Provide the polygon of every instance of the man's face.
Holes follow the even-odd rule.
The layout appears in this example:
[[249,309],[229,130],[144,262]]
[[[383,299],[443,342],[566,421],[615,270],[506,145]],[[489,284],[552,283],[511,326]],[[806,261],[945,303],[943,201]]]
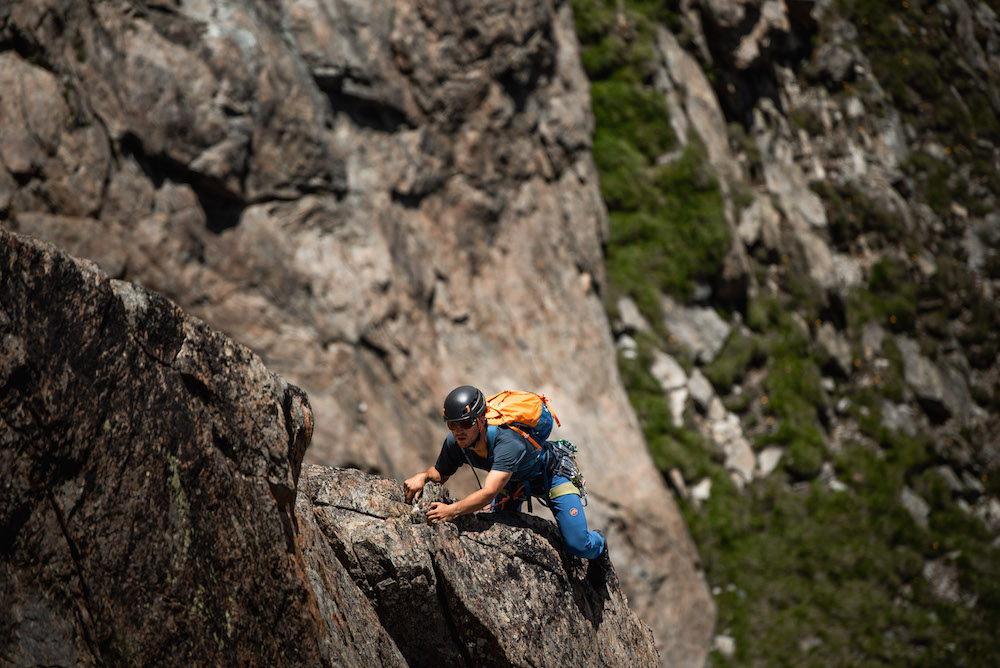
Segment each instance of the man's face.
[[467,448],[471,446],[476,442],[479,432],[479,418],[471,418],[466,420],[449,422],[448,426],[454,435],[457,443],[463,448]]

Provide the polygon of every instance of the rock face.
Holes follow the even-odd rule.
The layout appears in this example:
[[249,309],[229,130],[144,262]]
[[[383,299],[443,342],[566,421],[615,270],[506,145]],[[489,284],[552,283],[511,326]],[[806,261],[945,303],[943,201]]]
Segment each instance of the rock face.
[[16,665],[81,665],[138,663],[169,665],[267,664],[371,666],[438,665],[658,665],[652,633],[628,607],[613,571],[563,555],[552,523],[519,515],[464,518],[462,522],[429,528],[403,500],[400,483],[355,471],[310,467],[299,477],[314,422],[305,394],[266,369],[258,357],[154,293],[105,276],[93,265],[0,229],[0,335],[4,343],[0,360],[0,460],[7,475],[0,496],[0,596],[0,663]]
[[[962,0],[937,4],[922,14],[894,20],[909,49],[918,46],[909,36],[938,31],[957,40],[948,62],[959,59],[968,77],[951,88],[951,97],[969,96],[988,107],[961,106],[963,122],[950,129],[951,123],[908,115],[896,107],[902,94],[884,87],[871,35],[861,38],[865,23],[851,24],[832,3],[783,0],[693,0],[679,4],[687,49],[666,29],[658,32],[656,86],[665,95],[678,138],[698,137],[727,197],[727,217],[740,242],[737,253],[758,265],[746,296],[784,299],[794,293],[796,326],[824,359],[823,396],[840,396],[840,408],[824,407],[823,443],[835,454],[857,437],[855,395],[884,384],[887,373],[899,375],[901,409],[885,408],[882,423],[893,430],[960,445],[947,455],[955,467],[972,467],[974,476],[991,475],[997,464],[996,435],[1000,420],[993,397],[1000,372],[993,324],[998,318],[996,254],[986,262],[986,250],[996,238],[996,172],[1000,159],[995,128],[1000,92],[989,70],[1000,56],[1000,23],[994,9]],[[740,467],[720,432],[745,441],[765,437],[774,429],[752,409],[740,418],[712,403],[712,391],[696,399],[697,370],[716,359],[725,336],[748,334],[745,322],[722,323],[723,298],[711,294],[696,311],[664,302],[662,323],[698,366],[687,376],[675,376],[666,392],[675,401],[673,413],[725,452],[730,474],[745,481],[757,454],[746,450]],[[759,375],[749,373],[713,389],[723,398],[752,406],[767,398]],[[857,294],[867,291],[875,301],[858,326]],[[633,340],[625,319],[616,325],[620,346]],[[913,165],[939,164],[940,183]],[[921,287],[899,299],[903,278]],[[710,65],[716,78],[712,88],[702,70]],[[712,313],[720,326],[704,325],[704,312]],[[973,161],[963,140],[976,145]],[[924,101],[919,106],[929,113],[935,105]],[[731,206],[742,196],[741,212]]]
[[253,353],[186,315],[164,298],[128,283],[108,279],[92,264],[78,262],[46,245],[27,243],[0,229],[0,328],[3,340],[0,391],[4,483],[0,504],[3,568],[0,654],[4,663],[82,665],[148,662],[179,665],[235,663],[250,657],[268,663],[378,665],[403,665],[396,649],[356,587],[331,565],[326,605],[352,616],[355,636],[331,634],[304,571],[306,565],[298,542],[294,504],[301,461],[312,431],[313,417],[304,393],[270,373]]
[[484,513],[460,518],[453,524],[428,526],[423,516],[427,504],[440,497],[427,490],[418,507],[405,504],[400,484],[355,470],[312,466],[304,471],[298,509],[303,514],[311,510],[338,557],[374,604],[378,615],[411,666],[475,665],[590,666],[653,666],[659,663],[651,631],[629,609],[613,570],[605,571],[599,563],[569,557],[561,547],[562,540],[553,522],[520,513]]
[[[373,3],[338,0],[78,3],[67,0],[4,2],[0,14],[0,214],[9,229],[43,239],[96,262],[111,276],[145,285],[252,349],[271,368],[308,393],[316,420],[310,463],[356,467],[400,479],[432,463],[443,436],[437,417],[442,396],[459,383],[474,383],[489,392],[523,387],[547,393],[565,427],[558,435],[578,444],[590,491],[589,520],[609,532],[623,585],[635,610],[653,627],[665,663],[700,666],[710,642],[715,610],[684,522],[649,455],[618,375],[612,338],[600,296],[605,281],[601,248],[608,226],[590,151],[593,120],[567,2]],[[475,481],[464,472],[452,479],[456,494],[472,490]]]
[[[593,120],[568,1],[369,3],[354,0],[18,1],[0,2],[0,220],[5,228],[54,242],[113,276],[151,288],[253,350],[271,368],[308,393],[316,422],[309,463],[354,467],[400,479],[432,462],[441,438],[439,400],[453,386],[471,381],[489,392],[519,386],[547,393],[565,426],[557,435],[577,442],[590,489],[589,519],[610,534],[623,589],[656,636],[665,664],[702,665],[716,614],[687,531],[648,454],[615,366],[615,346],[600,298],[606,287],[601,249],[609,230],[591,154]],[[844,487],[826,473],[833,458],[855,446],[882,447],[872,432],[882,428],[937,443],[941,476],[957,500],[995,536],[1000,525],[996,473],[1000,461],[999,214],[1000,19],[990,3],[961,0],[908,4],[895,14],[877,4],[799,0],[681,0],[671,23],[655,26],[644,80],[665,98],[679,143],[696,137],[717,175],[733,242],[713,295],[695,289],[696,305],[664,301],[663,314],[641,314],[625,299],[617,335],[623,358],[636,357],[643,328],[664,328],[675,341],[652,356],[675,423],[697,431],[737,487],[786,472]],[[734,348],[758,334],[742,305],[775,298],[790,311],[781,333],[801,338],[818,361],[811,395],[820,444],[804,463],[786,442],[764,448],[783,426],[767,385],[784,366],[755,358],[738,374],[710,366],[733,364]],[[673,471],[673,486],[699,504],[711,503],[712,479]],[[630,35],[633,5],[618,5],[616,37]],[[451,481],[457,496],[476,483],[463,471]]]
[[[745,308],[714,284],[680,309],[666,299],[660,312],[621,300],[615,332],[622,355],[658,381],[674,424],[701,435],[690,450],[712,458],[707,466],[674,457],[671,480],[693,520],[720,606],[716,652],[741,665],[765,665],[801,653],[812,663],[858,662],[856,636],[843,643],[812,635],[844,615],[831,611],[813,628],[798,626],[785,643],[758,643],[774,622],[790,615],[783,601],[765,609],[760,594],[734,600],[729,591],[772,591],[773,582],[732,565],[743,562],[731,527],[750,515],[749,526],[771,521],[773,505],[747,510],[761,490],[820,489],[813,512],[839,495],[849,498],[868,484],[851,458],[870,451],[889,461],[908,443],[922,462],[895,475],[870,473],[913,531],[957,536],[964,546],[941,556],[920,552],[924,566],[917,581],[931,591],[921,599],[907,587],[883,586],[890,608],[905,598],[924,615],[939,601],[976,611],[969,635],[993,643],[997,624],[986,591],[967,584],[980,569],[968,556],[976,550],[997,564],[1000,452],[1000,214],[1000,85],[1000,23],[996,3],[955,0],[927,3],[877,3],[783,0],[682,0],[669,26],[655,26],[655,53],[638,68],[664,97],[678,142],[703,146],[725,200],[725,216],[737,242],[730,266],[746,263]],[[608,63],[602,34],[590,26],[583,57]],[[918,643],[901,640],[897,662],[934,661]],[[818,561],[808,579],[847,584]],[[619,12],[620,34],[646,27],[633,14]],[[882,577],[860,582],[871,606]],[[804,549],[799,530],[787,529],[787,550]],[[939,646],[980,646],[984,641],[946,641],[935,631]],[[722,327],[705,327],[704,312],[716,313]],[[881,530],[871,532],[871,544],[887,541]],[[673,146],[663,162],[682,152]]]

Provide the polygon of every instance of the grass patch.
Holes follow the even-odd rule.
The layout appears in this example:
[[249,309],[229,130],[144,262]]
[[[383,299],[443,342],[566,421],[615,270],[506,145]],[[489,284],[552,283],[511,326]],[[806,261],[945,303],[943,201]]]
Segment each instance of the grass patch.
[[[686,480],[712,479],[712,498],[701,506],[680,502],[718,604],[717,631],[736,638],[736,655],[730,660],[713,653],[712,665],[984,665],[1000,653],[1000,549],[990,546],[980,522],[961,509],[939,474],[932,442],[884,428],[881,411],[885,401],[902,402],[904,393],[902,354],[889,336],[881,348],[888,365],[879,367],[872,385],[850,394],[850,409],[865,444],[846,443],[837,455],[825,449],[823,431],[828,401],[820,381],[825,355],[813,347],[808,327],[833,312],[855,342],[865,321],[916,338],[925,349],[952,337],[973,349],[969,363],[991,365],[999,354],[997,308],[978,301],[965,273],[939,259],[937,273],[929,280],[903,259],[885,258],[873,266],[869,283],[835,306],[811,279],[802,249],[787,248],[783,257],[762,257],[762,264],[783,260],[782,298],[766,297],[749,302],[744,318],[750,334],[733,334],[718,357],[702,371],[722,394],[753,368],[766,368],[764,413],[776,426],[754,445],[779,444],[784,448],[783,469],[742,489],[735,488],[716,447],[671,420],[667,397],[649,372],[654,348],[669,349],[657,334],[639,335],[636,358],[619,357],[620,372],[658,468],[678,468]],[[699,143],[688,140],[683,153],[671,130],[665,105],[649,84],[655,67],[654,28],[658,21],[678,30],[672,3],[575,0],[574,13],[593,96],[596,127],[593,150],[612,227],[607,249],[609,311],[621,295],[631,295],[651,323],[662,322],[660,300],[664,291],[683,298],[694,282],[717,276],[730,241],[722,212],[722,196]],[[832,8],[856,24],[873,69],[907,124],[947,149],[945,161],[916,152],[904,166],[921,197],[940,213],[969,194],[953,162],[971,165],[974,180],[1000,194],[1000,178],[991,167],[991,155],[974,142],[978,136],[1000,144],[1000,133],[992,107],[951,52],[956,35],[935,2],[884,3],[879,0],[836,0]],[[858,189],[817,184],[814,188],[828,206],[830,241],[847,251],[860,235],[874,249],[898,243],[913,253],[922,240],[908,238],[898,217]],[[976,599],[974,606],[936,599],[923,573],[926,559],[956,565],[962,594]],[[899,501],[905,484],[930,504],[929,526],[918,525]],[[745,144],[751,173],[761,179],[761,155],[741,127],[733,125],[730,140]],[[815,479],[824,461],[832,462],[847,491],[837,493]],[[979,386],[974,393],[981,405],[1000,405],[1000,390]],[[791,120],[810,132],[819,130],[818,119],[804,114]],[[983,483],[995,492],[1000,481],[990,478]],[[975,216],[976,202],[962,202]],[[737,410],[750,410],[745,398]]]
[[[594,82],[591,87],[591,95],[594,108],[596,125],[595,139],[615,138],[615,146],[625,146],[641,160],[644,167],[675,146],[676,138],[668,122],[668,110],[662,95],[644,87],[632,77],[623,75]],[[608,164],[615,164],[613,153],[594,151]]]
[[814,192],[821,197],[826,206],[830,239],[832,244],[841,251],[850,251],[860,235],[870,233],[869,244],[877,248],[901,241],[905,238],[902,217],[898,214],[873,201],[855,185],[847,185],[840,187],[824,182],[815,182],[810,186]]
[[677,15],[666,3],[647,0],[630,0],[622,3],[617,0],[574,0],[573,5],[575,25],[578,38],[583,46],[582,62],[591,81],[608,78],[618,72],[625,71],[636,74],[641,78],[650,77],[656,66],[655,35],[657,25],[662,24],[680,27]]
[[652,364],[652,352],[655,348],[653,336],[641,335],[637,339],[637,355],[632,360],[619,355],[619,367],[624,384],[628,388],[630,401],[642,427],[655,464],[663,473],[672,468],[679,469],[685,480],[694,480],[708,475],[718,466],[718,462],[713,465],[713,455],[721,461],[720,455],[696,433],[672,422],[669,402],[662,388],[649,371]]
[[[930,444],[888,433],[884,438],[894,444],[885,458],[867,447],[851,446],[837,461],[837,475],[849,484],[847,492],[832,492],[816,483],[796,491],[775,478],[752,485],[743,497],[726,488],[723,479],[715,482],[711,503],[698,512],[686,505],[689,526],[702,554],[709,580],[716,587],[719,610],[718,630],[736,637],[736,654],[731,661],[713,654],[713,665],[727,666],[805,664],[810,665],[978,665],[1000,649],[993,630],[998,620],[996,600],[1000,571],[1000,550],[978,539],[968,516],[957,508],[945,491],[935,498],[925,491],[938,475],[925,468],[917,479],[907,474],[931,462]],[[965,604],[936,600],[923,576],[924,559],[944,559],[954,549],[962,552],[956,559],[963,589],[978,594],[982,603],[970,609]],[[932,502],[931,524],[926,530],[915,523],[899,502],[898,489],[907,481]]]
[[964,193],[956,190],[952,180],[953,169],[948,163],[935,158],[923,151],[914,151],[902,166],[905,172],[911,175],[920,186],[924,197],[928,205],[939,215],[943,216],[947,214],[952,201],[960,198]]
[[766,344],[762,338],[755,336],[745,336],[735,331],[730,336],[714,360],[703,368],[702,372],[718,392],[724,394],[728,392],[738,380],[745,376],[746,371],[753,365],[761,365],[765,362],[768,351]]
[[591,94],[596,124],[593,153],[601,178],[601,191],[609,212],[611,233],[606,252],[611,286],[608,297],[614,302],[620,294],[631,295],[650,322],[660,321],[659,294],[665,292],[687,298],[695,281],[716,278],[731,242],[724,215],[722,195],[703,146],[695,137],[689,138],[681,154],[664,159],[680,145],[669,124],[669,114],[663,97],[649,82],[658,65],[654,47],[656,24],[676,21],[676,14],[661,2],[604,2],[592,0],[574,3],[574,14],[585,68],[591,81]]
[[821,376],[819,366],[813,359],[779,349],[773,351],[764,385],[766,392],[766,412],[777,421],[778,427],[775,432],[758,437],[755,444],[758,450],[768,445],[782,445],[787,447],[787,455],[783,460],[784,469],[796,480],[807,480],[819,475],[825,452],[824,440],[820,427],[820,411],[824,408],[826,401],[820,382]]
[[854,331],[860,331],[861,326],[867,322],[874,322],[894,332],[901,333],[911,332],[915,330],[917,314],[918,285],[911,278],[906,268],[898,261],[892,258],[884,258],[873,265],[867,290],[855,290],[848,296],[846,307],[848,325]]
[[620,73],[592,83],[592,99],[597,123],[594,140],[594,158],[601,176],[601,192],[609,211],[611,233],[607,248],[607,264],[614,288],[620,293],[630,294],[650,321],[659,321],[659,294],[665,292],[687,297],[692,281],[717,276],[731,240],[724,215],[722,195],[701,143],[692,136],[679,156],[663,165],[660,158],[678,145],[669,123],[669,116],[663,97],[633,76]]
[[950,326],[946,331],[953,331],[969,361],[974,367],[989,368],[1000,356],[1000,311],[995,303],[985,296],[977,284],[977,278],[967,267],[943,257],[938,263],[938,271],[921,289],[919,295],[921,299],[934,304],[940,304],[941,318],[946,319]]
[[611,231],[607,247],[607,264],[612,283],[618,291],[632,296],[643,313],[652,321],[660,319],[660,294],[669,293],[684,298],[689,296],[695,281],[713,279],[721,273],[722,263],[731,241],[723,210],[722,196],[716,180],[709,170],[703,147],[696,141],[690,141],[679,158],[667,165],[661,166],[639,160],[636,152],[623,148],[621,138],[603,139],[599,131],[595,146],[595,157],[602,174],[602,191],[608,205]]

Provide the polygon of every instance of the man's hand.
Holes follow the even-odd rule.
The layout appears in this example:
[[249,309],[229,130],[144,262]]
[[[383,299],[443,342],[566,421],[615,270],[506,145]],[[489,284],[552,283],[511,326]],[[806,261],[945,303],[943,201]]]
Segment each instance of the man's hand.
[[426,516],[429,524],[434,524],[445,521],[452,521],[458,516],[475,512],[485,507],[500,491],[511,478],[512,473],[491,470],[487,475],[482,488],[470,494],[464,498],[451,504],[436,502],[430,504]]
[[429,507],[426,516],[429,524],[434,524],[445,521],[452,521],[461,514],[454,508],[455,504],[448,504],[440,502],[433,502]]
[[406,503],[410,503],[414,500],[419,498],[428,479],[426,471],[415,475],[404,482]]

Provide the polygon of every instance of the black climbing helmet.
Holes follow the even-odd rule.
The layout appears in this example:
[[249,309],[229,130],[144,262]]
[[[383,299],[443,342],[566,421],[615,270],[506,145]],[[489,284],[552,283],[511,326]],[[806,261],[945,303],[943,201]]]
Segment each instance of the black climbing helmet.
[[451,422],[480,417],[486,413],[486,400],[482,392],[473,386],[464,385],[456,388],[449,393],[444,402],[443,411],[443,421]]

